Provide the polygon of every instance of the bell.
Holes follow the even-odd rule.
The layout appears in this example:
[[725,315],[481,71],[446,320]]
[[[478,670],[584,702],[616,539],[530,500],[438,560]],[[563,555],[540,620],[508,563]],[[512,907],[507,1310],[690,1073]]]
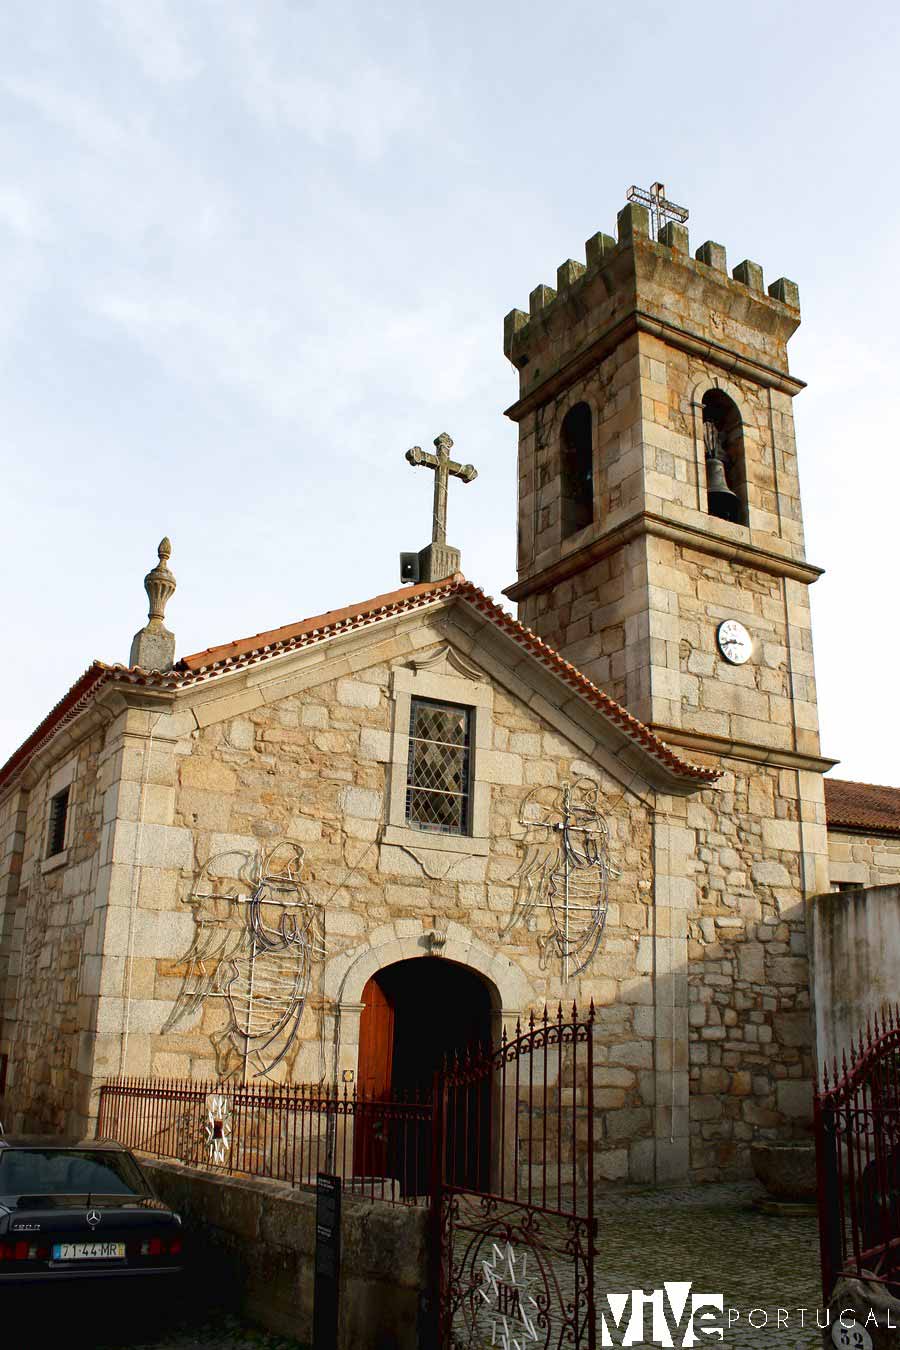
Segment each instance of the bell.
[[741,501],[728,485],[723,462],[717,455],[707,455],[706,460],[708,507],[710,515],[735,523],[741,523]]

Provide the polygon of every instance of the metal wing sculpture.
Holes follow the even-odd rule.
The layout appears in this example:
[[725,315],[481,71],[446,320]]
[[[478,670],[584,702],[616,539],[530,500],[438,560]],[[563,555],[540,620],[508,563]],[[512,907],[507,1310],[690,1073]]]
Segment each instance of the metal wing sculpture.
[[216,854],[202,867],[188,901],[194,910],[195,932],[191,947],[183,959],[186,968],[179,997],[163,1028],[165,1033],[199,1010],[207,998],[223,998],[228,1013],[225,1029],[212,1036],[220,1077],[230,1077],[241,1071],[245,1080],[251,1063],[256,1077],[270,1075],[288,1053],[296,1037],[310,987],[313,963],[325,955],[323,907],[312,899],[302,877],[304,856],[302,845],[286,839],[265,851]]
[[539,938],[542,966],[546,966],[553,955],[560,957],[565,980],[585,969],[602,940],[608,907],[608,884],[610,875],[616,875],[609,862],[609,828],[599,808],[600,785],[592,779],[580,778],[557,789],[535,788],[525,797],[518,817],[524,856],[513,879],[518,886],[512,916],[500,935],[505,937],[520,922],[534,932],[541,911],[548,912],[550,931]]

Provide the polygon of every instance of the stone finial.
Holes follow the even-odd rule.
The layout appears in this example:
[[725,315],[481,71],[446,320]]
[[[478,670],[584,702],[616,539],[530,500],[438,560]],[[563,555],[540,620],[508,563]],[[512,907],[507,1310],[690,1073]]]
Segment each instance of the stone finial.
[[638,237],[649,238],[650,228],[650,220],[649,213],[646,207],[636,202],[630,202],[618,212],[617,221],[617,227],[618,241],[620,245],[627,243]]
[[556,299],[556,291],[552,288],[544,284],[539,284],[530,294],[529,300],[530,310],[530,315],[533,317],[539,313]]
[[617,247],[616,239],[599,231],[586,241],[585,247],[588,268],[598,266],[610,255],[616,251]]
[[689,233],[686,226],[674,221],[669,221],[659,230],[659,242],[676,252],[689,253]]
[[514,309],[505,316],[504,323],[504,354],[509,356],[517,333],[528,324],[529,315],[518,309]]
[[764,289],[763,280],[763,268],[758,264],[746,259],[733,268],[732,275],[735,280],[745,285],[750,289],[762,293]]
[[148,622],[133,638],[130,655],[130,664],[148,670],[166,671],[173,667],[175,656],[175,637],[164,625],[165,606],[177,587],[175,579],[167,565],[172,552],[170,540],[164,536],[158,547],[158,564],[144,577],[144,584],[149,600]]
[[585,274],[586,268],[584,264],[572,259],[568,259],[557,268],[557,291],[561,292],[567,289],[577,281]]
[[796,283],[786,278],[782,277],[770,284],[768,288],[768,294],[775,299],[794,308],[799,308],[799,291]]
[[717,270],[726,271],[726,251],[724,246],[708,239],[697,250],[695,256],[698,261]]

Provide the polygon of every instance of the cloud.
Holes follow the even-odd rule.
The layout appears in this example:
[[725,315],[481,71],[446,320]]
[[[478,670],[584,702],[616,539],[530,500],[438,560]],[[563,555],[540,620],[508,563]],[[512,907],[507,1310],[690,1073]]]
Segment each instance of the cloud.
[[42,80],[13,77],[6,77],[0,86],[12,97],[32,108],[48,121],[98,152],[109,153],[126,148],[128,141],[128,132],[124,125],[101,111],[95,102],[64,90],[57,84]]
[[203,67],[203,62],[189,50],[186,40],[166,0],[141,0],[138,4],[125,3],[121,0],[104,0],[103,9],[108,27],[117,35],[149,78],[163,85],[182,83],[195,77]]
[[[302,312],[303,281],[299,280],[296,305],[265,306],[252,303],[252,285],[213,292],[197,283],[185,294],[162,293],[156,284],[100,293],[89,302],[95,314],[124,331],[164,368],[202,388],[212,384],[249,400],[256,415],[301,423],[308,434],[333,437],[336,417],[346,420],[356,408],[363,419],[366,403],[374,403],[394,391],[411,403],[449,404],[463,396],[475,377],[483,349],[479,318],[460,313],[449,297],[427,296],[404,310],[387,301],[363,303],[357,294],[342,295],[338,283],[331,285],[325,310]],[[332,314],[352,316],[352,323],[332,324]]]
[[5,229],[27,243],[43,242],[51,236],[49,221],[30,195],[18,186],[0,183],[0,230]]
[[[430,112],[431,98],[406,71],[392,72],[387,65],[373,61],[367,53],[354,51],[349,29],[341,28],[330,11],[304,13],[304,26],[278,48],[266,44],[255,16],[237,7],[221,13],[224,32],[230,42],[235,83],[249,113],[269,131],[284,129],[298,131],[320,146],[335,139],[348,141],[359,156],[369,162],[382,158],[395,138],[418,135]],[[281,73],[277,65],[288,55],[288,68]]]

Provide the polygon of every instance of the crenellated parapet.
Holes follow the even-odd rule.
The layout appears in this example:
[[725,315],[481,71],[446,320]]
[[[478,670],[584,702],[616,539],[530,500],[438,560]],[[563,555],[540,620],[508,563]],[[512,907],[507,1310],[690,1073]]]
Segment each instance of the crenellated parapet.
[[735,359],[760,372],[760,379],[794,393],[801,385],[788,374],[787,341],[800,323],[798,287],[784,276],[766,286],[761,265],[746,258],[728,271],[725,246],[709,239],[691,254],[687,225],[669,220],[652,239],[648,208],[631,201],[618,214],[616,238],[599,232],[586,241],[584,262],[569,258],[557,267],[555,288],[542,282],[530,294],[528,312],[515,308],[505,317],[504,353],[520,372],[521,398],[534,393],[549,380],[557,386],[572,362],[575,378],[584,352],[596,360],[599,345],[613,347],[631,332],[642,329],[696,354],[699,345],[714,365],[733,366]]

